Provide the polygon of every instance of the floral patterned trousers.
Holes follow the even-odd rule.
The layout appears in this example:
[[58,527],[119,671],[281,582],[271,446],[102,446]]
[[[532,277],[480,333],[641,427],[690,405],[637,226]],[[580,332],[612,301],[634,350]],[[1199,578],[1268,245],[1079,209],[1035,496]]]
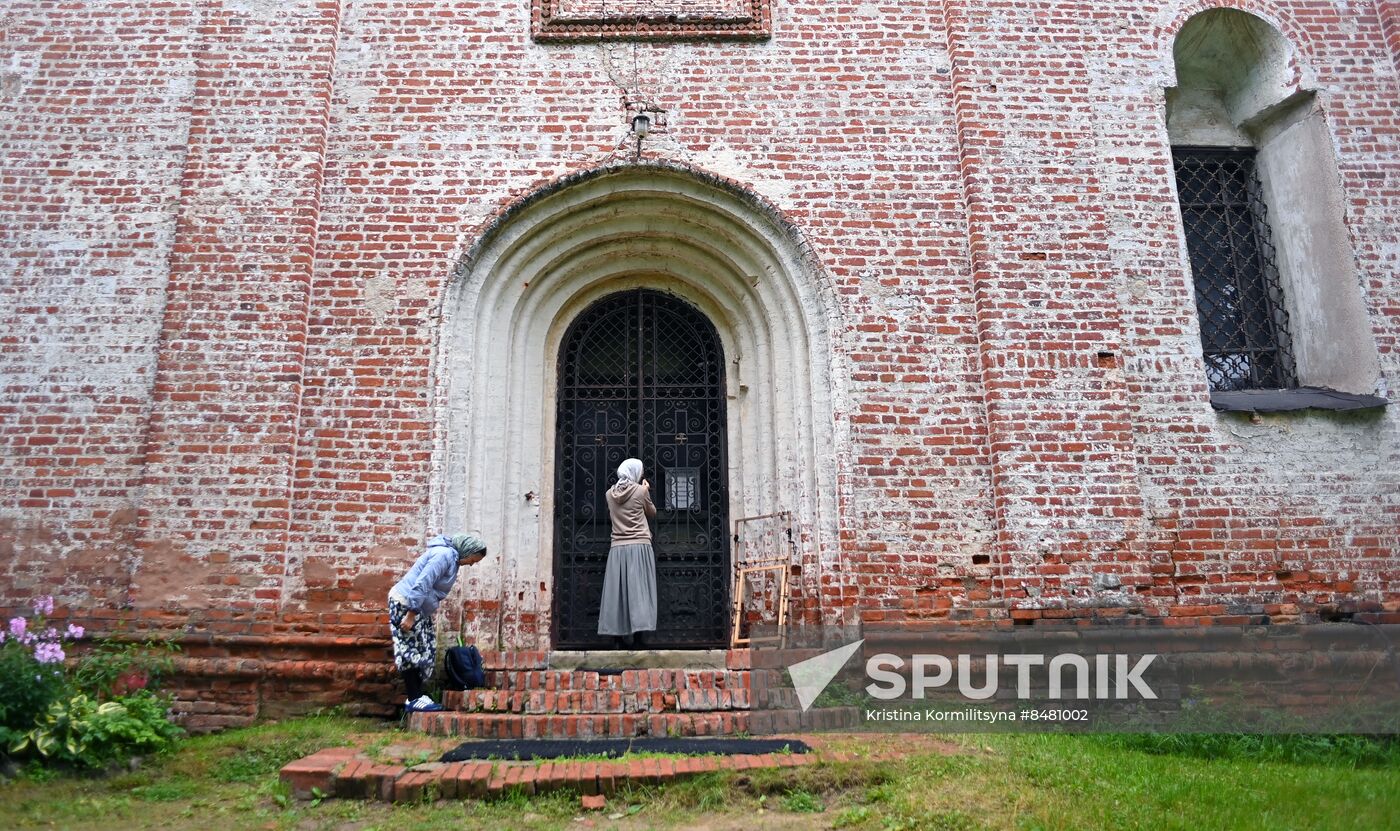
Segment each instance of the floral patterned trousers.
[[432,616],[420,614],[416,616],[413,626],[407,632],[399,627],[410,610],[391,597],[388,602],[393,653],[396,667],[399,671],[417,668],[425,680],[432,674],[436,658],[436,636]]

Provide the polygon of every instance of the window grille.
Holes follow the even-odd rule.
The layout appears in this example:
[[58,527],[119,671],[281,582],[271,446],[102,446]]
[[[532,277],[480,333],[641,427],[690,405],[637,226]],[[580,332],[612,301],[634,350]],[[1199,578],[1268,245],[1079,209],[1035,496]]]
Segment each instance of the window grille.
[[1180,205],[1191,264],[1208,380],[1213,391],[1297,387],[1288,320],[1255,163],[1254,149],[1173,147],[1173,153]]

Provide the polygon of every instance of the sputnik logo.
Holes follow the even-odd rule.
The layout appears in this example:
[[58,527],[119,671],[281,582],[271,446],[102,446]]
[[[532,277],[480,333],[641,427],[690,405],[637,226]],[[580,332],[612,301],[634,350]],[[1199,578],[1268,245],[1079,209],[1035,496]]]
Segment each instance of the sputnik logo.
[[864,643],[864,639],[854,642],[789,666],[788,672],[803,712],[808,710],[837,674]]

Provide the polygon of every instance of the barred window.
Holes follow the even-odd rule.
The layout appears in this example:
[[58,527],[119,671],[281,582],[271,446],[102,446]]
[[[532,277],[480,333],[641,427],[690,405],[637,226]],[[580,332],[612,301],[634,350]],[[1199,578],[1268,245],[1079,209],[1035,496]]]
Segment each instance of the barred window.
[[1271,240],[1267,214],[1255,168],[1255,149],[1177,146],[1172,148],[1181,210],[1192,271],[1207,374],[1212,391],[1297,387],[1298,383],[1292,354],[1288,318]]

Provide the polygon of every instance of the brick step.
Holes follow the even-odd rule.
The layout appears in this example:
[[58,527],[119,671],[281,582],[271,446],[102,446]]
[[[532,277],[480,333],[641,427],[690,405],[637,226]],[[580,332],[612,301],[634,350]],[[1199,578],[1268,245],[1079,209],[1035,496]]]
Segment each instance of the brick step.
[[750,688],[750,670],[728,670],[640,669],[626,670],[617,674],[605,674],[583,670],[490,670],[486,672],[486,688],[516,692],[601,691],[638,692],[712,689],[737,690]]
[[410,714],[407,728],[430,735],[470,738],[625,738],[641,736],[701,736],[732,735],[749,731],[749,711],[690,713],[556,714],[475,713],[444,711]]
[[486,689],[444,692],[443,704],[450,710],[477,712],[531,714],[603,714],[689,712],[747,710],[750,706],[750,695],[747,689],[706,688],[701,689],[620,691],[616,690],[564,690],[556,691],[534,690],[525,692]]
[[537,763],[500,761],[432,762],[407,768],[401,765],[378,764],[351,748],[332,748],[287,764],[279,774],[296,799],[352,798],[414,803],[437,799],[500,798],[517,792],[528,796],[563,790],[588,795],[608,795],[636,786],[656,786],[722,770],[742,771],[789,768],[832,762],[855,762],[857,757],[847,753],[769,754],[632,759],[597,761],[554,760]]
[[475,713],[448,711],[410,714],[408,729],[436,736],[475,738],[625,738],[641,736],[715,736],[748,733],[757,735],[800,730],[826,730],[853,727],[859,722],[859,711],[851,706],[807,711],[793,710],[737,711],[683,713],[564,714],[556,715],[501,713]]
[[528,670],[547,669],[549,665],[549,653],[541,651],[481,651],[483,666],[486,670]]
[[482,651],[483,665],[486,670],[516,671],[556,669],[571,670],[581,667],[623,667],[689,669],[750,669],[751,655],[748,649],[732,650],[702,650],[698,651],[666,650],[604,651],[600,652]]
[[860,724],[860,711],[852,705],[801,712],[797,710],[657,713],[571,713],[567,715],[532,715],[528,713],[481,712],[416,712],[409,716],[409,729],[432,736],[460,736],[464,739],[630,739],[637,736],[733,736],[740,733],[767,734],[800,730],[835,730]]

